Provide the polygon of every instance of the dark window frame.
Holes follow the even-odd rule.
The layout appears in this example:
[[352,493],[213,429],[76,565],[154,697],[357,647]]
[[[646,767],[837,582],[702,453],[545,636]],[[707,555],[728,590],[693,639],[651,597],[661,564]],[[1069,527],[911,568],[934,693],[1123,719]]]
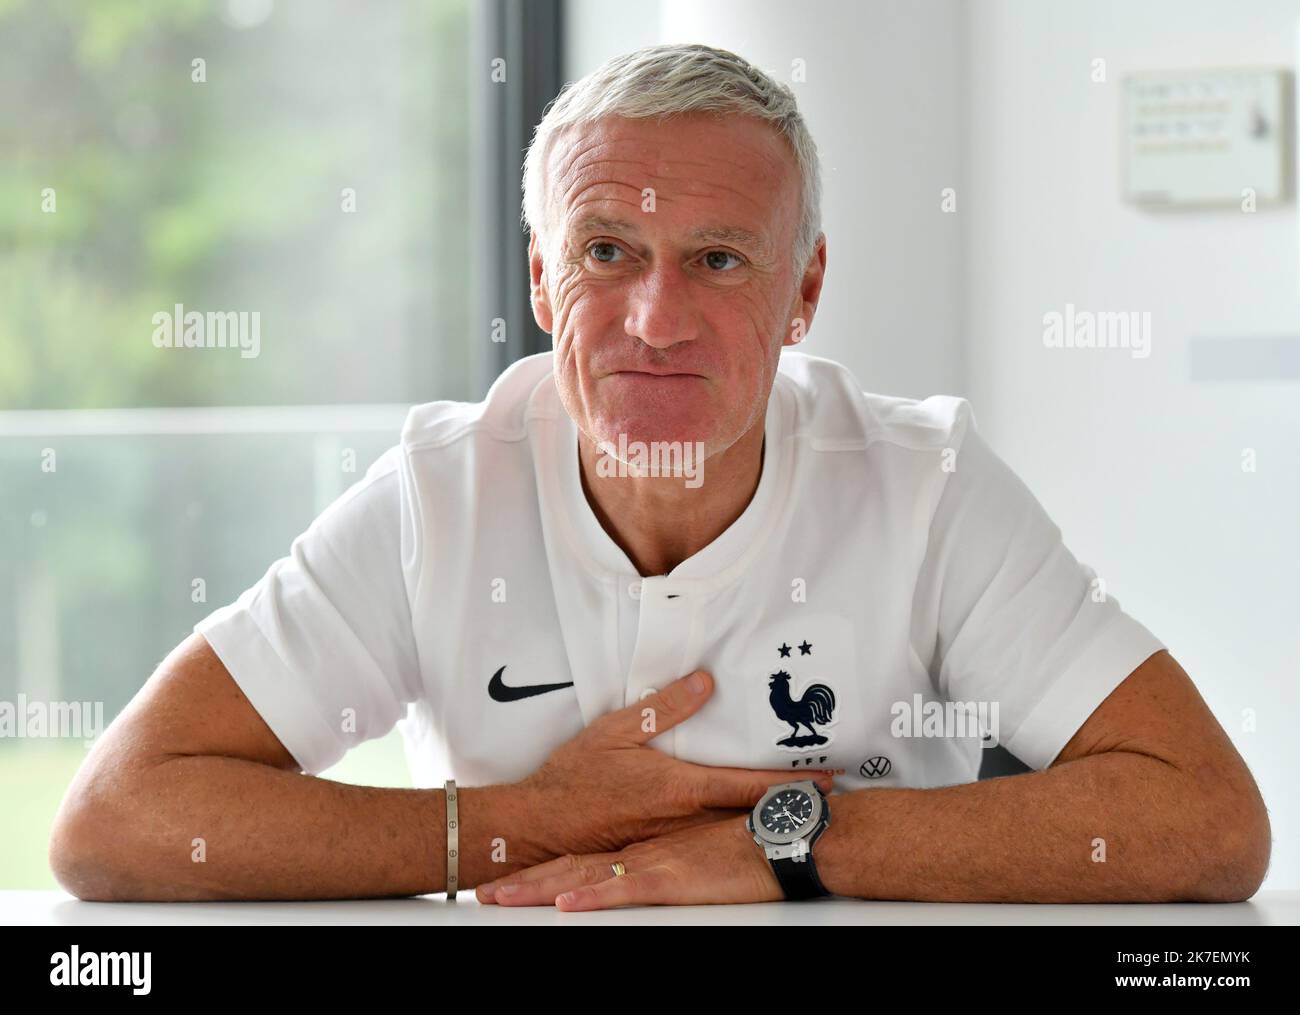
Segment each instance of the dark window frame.
[[[557,96],[563,84],[563,0],[481,0],[474,5],[472,76],[473,198],[474,268],[473,326],[467,340],[481,343],[482,354],[475,356],[476,383],[482,394],[503,369],[519,358],[551,349],[551,337],[537,326],[532,316],[527,256],[528,234],[520,222],[522,167],[527,147],[547,105]],[[492,82],[492,60],[505,58],[506,81]],[[492,342],[492,321],[499,318],[505,321],[505,342]]]

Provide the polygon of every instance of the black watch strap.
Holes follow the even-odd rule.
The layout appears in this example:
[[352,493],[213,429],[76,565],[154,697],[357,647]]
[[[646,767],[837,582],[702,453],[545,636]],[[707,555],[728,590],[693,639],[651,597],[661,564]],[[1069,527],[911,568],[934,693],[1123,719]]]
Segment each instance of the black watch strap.
[[771,865],[787,900],[799,900],[827,896],[831,894],[826,890],[817,874],[810,851],[800,860],[785,858],[772,860]]

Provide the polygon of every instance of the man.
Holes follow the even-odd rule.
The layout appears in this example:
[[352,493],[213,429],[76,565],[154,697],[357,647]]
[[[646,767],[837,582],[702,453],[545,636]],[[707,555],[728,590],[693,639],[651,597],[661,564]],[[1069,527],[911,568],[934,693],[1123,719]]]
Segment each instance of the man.
[[[413,408],[399,443],[307,530],[253,588],[197,625],[96,745],[68,793],[52,836],[51,862],[63,885],[86,899],[323,898],[408,895],[475,886],[480,902],[582,909],[633,904],[739,903],[832,894],[875,899],[1038,901],[1242,901],[1258,890],[1271,848],[1267,813],[1250,773],[1178,664],[1071,556],[1035,499],[977,435],[967,403],[942,396],[919,402],[867,394],[842,366],[790,351],[814,320],[826,266],[816,151],[789,91],[729,52],[685,45],[649,49],[614,60],[565,91],[540,125],[524,171],[533,307],[555,350],[514,363],[479,405],[439,402]],[[350,786],[314,777],[356,744],[387,732],[401,719],[418,790]],[[1034,772],[976,782],[985,739],[1002,742]]]

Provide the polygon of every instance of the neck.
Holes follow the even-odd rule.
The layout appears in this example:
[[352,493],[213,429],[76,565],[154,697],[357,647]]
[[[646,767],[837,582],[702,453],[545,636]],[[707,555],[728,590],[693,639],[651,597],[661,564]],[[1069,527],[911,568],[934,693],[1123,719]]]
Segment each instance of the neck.
[[584,433],[579,432],[580,474],[584,493],[602,527],[623,550],[643,577],[665,574],[712,542],[744,512],[757,488],[762,469],[764,430],[764,416],[725,452],[707,458],[704,483],[689,488],[681,477],[600,476],[595,465],[601,453]]

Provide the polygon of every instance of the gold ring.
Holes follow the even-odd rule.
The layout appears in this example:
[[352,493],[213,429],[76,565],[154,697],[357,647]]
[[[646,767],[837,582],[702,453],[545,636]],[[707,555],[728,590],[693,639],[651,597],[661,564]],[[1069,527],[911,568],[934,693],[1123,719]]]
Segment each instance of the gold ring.
[[611,863],[611,866],[614,876],[622,876],[626,875],[626,869],[624,865],[621,861],[616,861]]

